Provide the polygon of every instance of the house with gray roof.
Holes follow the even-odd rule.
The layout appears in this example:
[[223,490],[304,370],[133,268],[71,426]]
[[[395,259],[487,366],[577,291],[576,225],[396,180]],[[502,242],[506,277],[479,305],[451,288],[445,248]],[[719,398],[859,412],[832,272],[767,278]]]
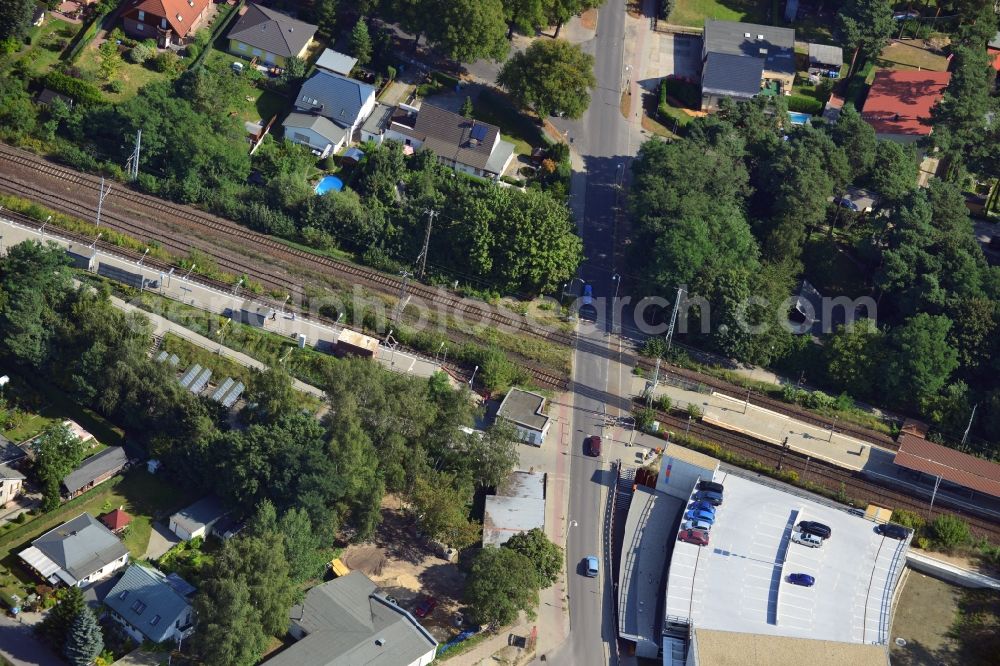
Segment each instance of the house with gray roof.
[[496,417],[500,419],[505,419],[514,425],[521,440],[525,443],[540,447],[543,443],[550,426],[550,419],[544,412],[546,398],[539,394],[512,387],[499,406]]
[[228,513],[219,498],[215,496],[208,496],[172,515],[169,520],[169,529],[185,541],[200,537],[205,539],[210,534],[214,526]]
[[72,499],[106,481],[127,467],[129,461],[123,447],[108,447],[100,452],[85,459],[78,468],[65,477],[62,483],[67,499]]
[[375,88],[365,83],[336,74],[319,70],[302,85],[294,104],[296,111],[323,116],[348,131],[348,141],[353,140],[355,132],[375,109],[376,101]]
[[268,65],[285,66],[290,57],[305,58],[317,26],[296,19],[266,7],[252,3],[248,3],[239,18],[228,32],[229,52],[248,59],[256,57],[262,62]]
[[745,100],[757,95],[790,95],[795,76],[794,29],[728,21],[706,20],[703,38],[702,65],[702,110],[716,110],[722,98]]
[[90,514],[84,513],[44,534],[33,541],[31,546],[19,553],[19,557],[26,566],[52,585],[63,583],[70,586],[85,587],[118,571],[128,563],[129,553],[119,538]]
[[326,117],[316,114],[291,112],[282,124],[284,131],[285,139],[307,147],[321,158],[337,152],[346,145],[348,137],[348,130],[335,124]]
[[[110,609],[112,617],[136,640],[140,642],[147,640],[158,643],[168,640],[175,641],[185,638],[193,632],[194,614],[189,598],[194,589],[180,578],[169,579],[167,575],[155,569],[132,563],[104,598],[104,604]],[[183,585],[177,585],[175,581],[179,581]]]
[[438,643],[428,631],[408,612],[389,600],[366,575],[356,571],[311,588],[301,603],[290,610],[290,635],[297,641],[267,661],[267,666],[424,666],[434,660]]

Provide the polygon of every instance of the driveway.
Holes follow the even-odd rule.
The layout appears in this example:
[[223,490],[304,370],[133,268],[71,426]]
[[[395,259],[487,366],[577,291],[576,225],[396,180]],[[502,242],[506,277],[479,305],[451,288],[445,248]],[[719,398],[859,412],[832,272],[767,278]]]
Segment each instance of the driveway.
[[37,613],[22,613],[22,622],[5,614],[0,614],[0,654],[9,661],[16,666],[65,666],[64,662],[53,654],[48,648],[35,637],[31,627],[42,619],[42,615]]
[[145,555],[145,559],[153,561],[159,558],[174,546],[180,543],[181,539],[177,535],[170,531],[166,525],[161,522],[153,522],[150,538]]
[[660,78],[673,75],[697,80],[700,78],[702,41],[700,37],[689,35],[659,33],[651,31],[649,35],[647,58],[642,76],[644,80],[648,78]]

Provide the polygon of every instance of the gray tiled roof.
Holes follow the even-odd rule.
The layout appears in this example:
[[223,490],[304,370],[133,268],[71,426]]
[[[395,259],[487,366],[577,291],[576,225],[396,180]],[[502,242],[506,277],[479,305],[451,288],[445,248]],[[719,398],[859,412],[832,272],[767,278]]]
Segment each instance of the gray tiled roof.
[[121,470],[129,461],[123,447],[110,447],[98,453],[85,459],[78,468],[64,478],[63,483],[69,493],[75,493],[96,479],[109,472]]
[[190,533],[204,526],[212,524],[219,520],[226,512],[221,500],[214,496],[208,496],[172,515],[169,519]]
[[809,43],[808,48],[808,53],[810,64],[817,64],[834,65],[839,66],[843,64],[843,53],[841,47],[819,44]]
[[291,608],[290,617],[307,635],[266,662],[269,666],[394,666],[411,663],[436,648],[437,642],[408,612],[391,603],[377,591],[374,583],[358,571],[310,589],[301,605]]
[[250,3],[245,11],[228,33],[228,39],[234,39],[266,52],[285,57],[298,55],[315,34],[317,27],[268,8]]
[[104,603],[154,643],[167,639],[176,622],[185,627],[190,618],[191,611],[189,602],[166,580],[166,575],[159,571],[132,564],[108,593],[104,599]]
[[44,534],[33,541],[32,545],[40,551],[49,559],[78,580],[82,579],[128,553],[124,545],[111,531],[89,514],[84,513]]
[[333,144],[338,144],[346,137],[346,130],[338,126],[324,116],[294,112],[291,112],[282,124],[287,129],[291,128],[310,129],[326,139]]
[[18,471],[5,464],[0,463],[0,479],[7,480],[24,480],[26,477]]
[[766,69],[777,72],[788,73],[795,73],[794,46],[794,29],[728,21],[706,20],[704,34],[705,52],[763,58]]
[[317,112],[342,126],[349,127],[353,126],[367,100],[375,94],[374,87],[356,80],[319,70],[303,84],[294,104],[299,110]]
[[331,49],[325,49],[319,58],[316,62],[316,66],[321,69],[346,76],[348,76],[357,63],[358,59]]
[[[500,128],[481,121],[467,119],[463,116],[430,104],[424,103],[420,108],[414,121],[412,130],[401,126],[394,128],[401,133],[410,135],[423,142],[423,147],[430,149],[438,156],[469,166],[483,170],[489,163]],[[471,134],[475,126],[484,127],[482,140],[471,141]]]
[[764,60],[756,57],[746,57],[712,52],[708,54],[702,75],[702,92],[742,96],[753,96],[760,92]]

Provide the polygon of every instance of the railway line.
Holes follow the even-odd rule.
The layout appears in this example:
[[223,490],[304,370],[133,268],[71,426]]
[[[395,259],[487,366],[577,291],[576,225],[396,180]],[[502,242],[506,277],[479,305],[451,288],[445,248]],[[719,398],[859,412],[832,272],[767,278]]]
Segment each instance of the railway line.
[[[928,504],[926,499],[916,497],[901,490],[880,485],[858,473],[837,466],[790,450],[786,451],[748,436],[697,421],[689,423],[687,419],[656,410],[656,418],[669,429],[679,433],[687,431],[691,435],[715,444],[728,451],[782,470],[795,472],[801,480],[809,481],[832,491],[842,491],[853,500],[895,509],[905,509],[926,517]],[[984,517],[956,507],[949,506],[942,511],[941,503],[945,500],[939,496],[938,506],[931,511],[930,520],[944,514],[953,514],[961,516],[975,533],[995,539],[1000,538],[1000,524]]]

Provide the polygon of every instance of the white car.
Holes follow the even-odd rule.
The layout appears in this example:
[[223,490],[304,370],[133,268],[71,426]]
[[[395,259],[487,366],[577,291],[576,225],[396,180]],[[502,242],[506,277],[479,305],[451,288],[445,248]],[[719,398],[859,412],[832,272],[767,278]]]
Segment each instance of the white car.
[[796,543],[813,548],[817,548],[821,547],[823,543],[822,539],[810,533],[804,532],[794,532],[792,535],[791,540]]
[[682,523],[681,530],[698,530],[709,531],[711,527],[711,524],[704,521],[696,520],[687,520]]

